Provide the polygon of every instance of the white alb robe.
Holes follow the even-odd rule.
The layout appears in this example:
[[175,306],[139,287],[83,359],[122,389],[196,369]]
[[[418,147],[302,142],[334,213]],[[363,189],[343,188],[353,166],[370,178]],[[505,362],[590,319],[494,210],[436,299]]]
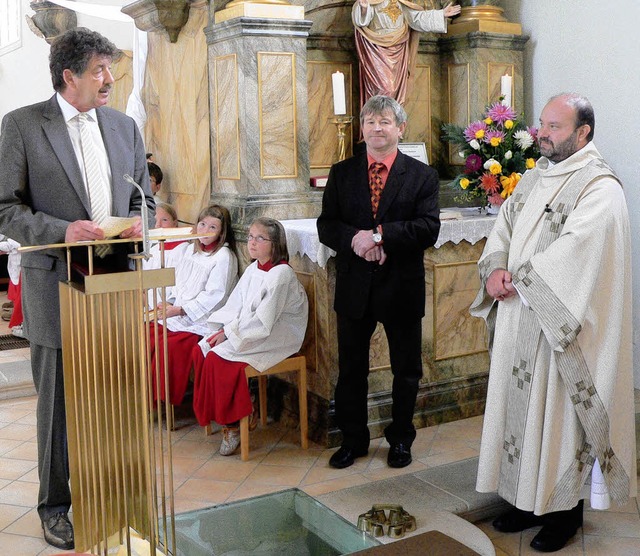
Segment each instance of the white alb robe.
[[227,340],[212,348],[206,343],[207,335],[200,343],[205,354],[211,349],[225,360],[245,362],[261,372],[267,369],[300,350],[306,331],[308,315],[308,301],[304,289],[289,264],[278,264],[267,271],[259,270],[257,262],[253,262],[244,272],[224,307],[212,313],[208,320],[210,327],[209,334],[223,327]]
[[190,332],[201,335],[206,331],[206,320],[212,312],[224,305],[238,280],[238,259],[226,243],[214,253],[196,251],[193,243],[189,243],[171,262],[175,265],[175,285],[167,288],[166,295],[166,301],[172,305],[182,307],[186,315],[167,318],[166,325],[169,330],[175,332]]
[[[496,492],[518,508],[540,514],[573,508],[580,498],[588,497],[591,468],[598,458],[611,499],[621,504],[637,492],[632,363],[630,230],[624,192],[591,142],[566,160],[552,166],[543,156],[534,169],[526,173],[513,194],[503,206],[479,262],[482,286],[470,312],[487,320],[492,346],[489,382],[477,482],[478,492]],[[485,282],[492,271],[502,267],[510,271],[519,294],[498,303],[486,294]],[[566,202],[570,188],[576,193],[572,201]]]

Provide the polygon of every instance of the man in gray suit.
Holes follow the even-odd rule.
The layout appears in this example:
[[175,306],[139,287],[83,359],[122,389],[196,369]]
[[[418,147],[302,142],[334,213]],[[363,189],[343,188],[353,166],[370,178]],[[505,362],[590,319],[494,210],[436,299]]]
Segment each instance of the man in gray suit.
[[[116,46],[99,34],[83,28],[76,28],[62,35],[51,45],[50,68],[55,95],[46,101],[13,111],[4,117],[0,131],[0,229],[25,246],[103,239],[105,234],[96,221],[95,192],[93,175],[98,174],[104,211],[111,216],[137,216],[144,201],[152,212],[155,206],[150,192],[144,145],[136,124],[131,118],[106,106],[114,79],[110,71],[111,62],[118,52]],[[38,509],[47,543],[62,549],[71,549],[74,545],[73,529],[67,515],[71,504],[67,447],[60,327],[58,283],[67,279],[65,249],[51,249],[22,255],[24,328],[31,345],[32,372],[38,396],[37,417],[39,492]],[[96,257],[95,264],[110,269],[126,268],[126,253],[116,253]],[[92,171],[88,171],[86,144],[87,128],[90,133],[94,165]],[[138,217],[136,224],[122,233],[121,237],[139,237],[142,223]],[[145,199],[122,177],[127,173],[145,188]]]

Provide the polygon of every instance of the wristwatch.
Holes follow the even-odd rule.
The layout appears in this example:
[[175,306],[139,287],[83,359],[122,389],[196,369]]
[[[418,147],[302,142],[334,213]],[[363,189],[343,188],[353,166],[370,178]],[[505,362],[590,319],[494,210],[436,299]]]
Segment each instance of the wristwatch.
[[375,244],[378,245],[382,243],[382,235],[379,231],[378,229],[374,229],[372,234],[372,238]]

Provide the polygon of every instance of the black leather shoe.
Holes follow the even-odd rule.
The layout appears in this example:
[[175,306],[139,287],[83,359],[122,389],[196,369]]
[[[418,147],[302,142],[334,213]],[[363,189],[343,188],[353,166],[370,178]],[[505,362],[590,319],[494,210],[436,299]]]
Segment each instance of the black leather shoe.
[[567,543],[576,533],[579,527],[574,524],[550,524],[544,525],[531,542],[530,546],[534,549],[540,552],[554,552],[563,548]]
[[543,516],[538,516],[531,512],[521,510],[517,508],[513,508],[495,519],[492,524],[496,530],[507,533],[520,532],[526,529],[538,526],[543,524]]
[[410,447],[402,443],[392,444],[389,451],[387,461],[389,466],[395,468],[402,468],[408,466],[412,461]]
[[47,543],[57,548],[64,550],[70,550],[74,548],[74,536],[73,527],[68,518],[67,513],[60,512],[42,521],[42,525],[44,532],[44,537]]
[[367,455],[368,451],[367,449],[363,450],[357,450],[347,446],[341,446],[331,457],[329,461],[329,465],[335,468],[342,469],[351,466],[356,458]]
[[583,509],[584,501],[580,500],[576,506],[570,510],[560,511],[549,513],[544,516],[544,526],[533,539],[530,544],[531,547],[540,552],[554,552],[563,548],[566,544],[576,533],[583,523]]

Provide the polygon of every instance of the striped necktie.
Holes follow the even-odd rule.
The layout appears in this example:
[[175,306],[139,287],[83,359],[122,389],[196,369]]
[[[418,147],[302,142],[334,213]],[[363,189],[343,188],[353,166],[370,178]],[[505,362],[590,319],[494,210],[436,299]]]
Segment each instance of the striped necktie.
[[[99,225],[111,214],[108,205],[107,186],[108,188],[106,177],[99,167],[98,153],[89,128],[87,113],[79,113],[78,116],[82,154],[91,210],[91,217],[94,222]],[[95,248],[96,256],[103,257],[112,251],[110,246],[106,245],[100,245]]]
[[371,203],[374,219],[376,218],[380,200],[380,198],[384,185],[380,172],[385,166],[383,163],[375,162],[370,165],[370,182],[369,180],[371,199]]

